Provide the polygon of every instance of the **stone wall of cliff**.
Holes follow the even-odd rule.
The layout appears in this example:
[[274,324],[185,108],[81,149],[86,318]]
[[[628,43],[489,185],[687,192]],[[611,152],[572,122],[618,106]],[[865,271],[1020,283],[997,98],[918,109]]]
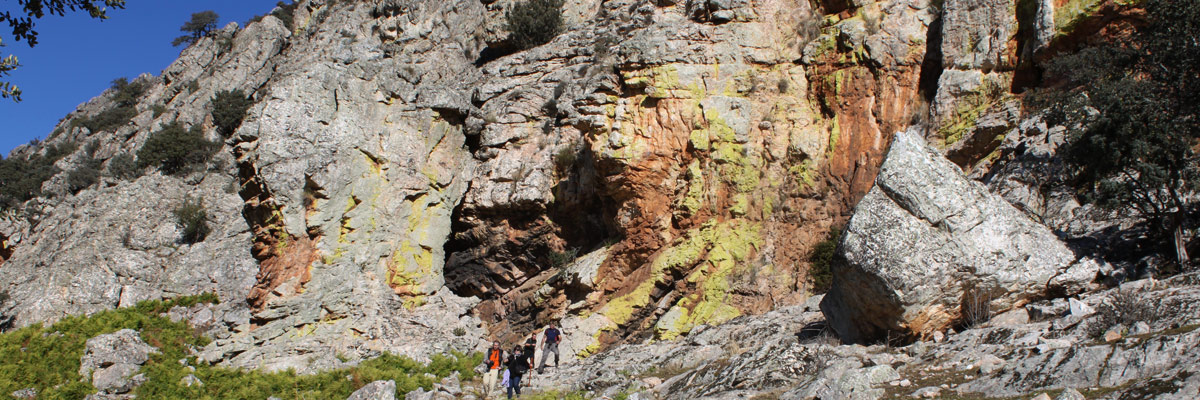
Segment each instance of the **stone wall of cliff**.
[[[113,107],[113,93],[104,93],[70,113],[44,144],[97,142],[95,156],[107,165],[119,154],[132,154],[163,124],[174,121],[199,128],[222,147],[202,170],[168,176],[155,171],[131,181],[106,177],[98,184],[71,195],[62,173],[44,184],[45,196],[30,201],[0,222],[0,288],[11,294],[0,311],[15,327],[132,304],[136,301],[211,291],[222,297],[223,326],[204,357],[240,366],[320,368],[340,363],[333,353],[365,357],[383,350],[418,355],[450,348],[473,349],[486,334],[511,339],[545,322],[560,321],[574,333],[568,351],[583,355],[629,340],[674,338],[699,326],[802,302],[808,295],[808,252],[870,189],[894,134],[916,123],[960,165],[970,167],[990,158],[1018,119],[1020,82],[1032,62],[1064,35],[1051,2],[890,0],[811,3],[803,0],[568,0],[564,7],[565,31],[548,44],[517,53],[506,40],[504,14],[514,0],[394,0],[356,1],[306,0],[242,27],[233,23],[185,50],[163,73],[136,78],[148,87],[128,125],[95,133],[74,122]],[[186,195],[205,199],[214,231],[197,244],[181,244],[171,211]],[[211,99],[216,92],[233,88],[250,94],[254,102],[240,128],[226,139],[213,127]],[[83,164],[82,150],[57,162],[64,171]],[[43,151],[29,146],[13,154]]]

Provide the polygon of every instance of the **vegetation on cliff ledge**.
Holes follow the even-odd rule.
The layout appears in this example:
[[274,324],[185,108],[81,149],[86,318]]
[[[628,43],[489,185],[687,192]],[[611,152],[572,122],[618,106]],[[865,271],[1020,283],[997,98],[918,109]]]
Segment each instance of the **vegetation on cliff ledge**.
[[510,40],[517,48],[522,50],[532,48],[547,43],[560,33],[562,29],[561,9],[563,5],[563,0],[529,0],[515,4],[506,14],[507,29],[510,33]]
[[1047,69],[1048,76],[1066,80],[1072,90],[1050,91],[1038,100],[1049,106],[1051,121],[1073,127],[1062,156],[1073,167],[1074,183],[1086,200],[1114,210],[1131,211],[1146,219],[1155,243],[1163,244],[1161,253],[1173,254],[1177,264],[1188,265],[1189,220],[1195,205],[1195,195],[1200,189],[1200,159],[1196,148],[1200,134],[1200,58],[1200,2],[1190,1],[1148,0],[1145,4],[1148,23],[1134,34],[1055,59]]

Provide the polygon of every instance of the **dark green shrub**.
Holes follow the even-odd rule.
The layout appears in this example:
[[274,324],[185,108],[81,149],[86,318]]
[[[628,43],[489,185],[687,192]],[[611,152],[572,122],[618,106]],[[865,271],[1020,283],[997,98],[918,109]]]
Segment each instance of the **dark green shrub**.
[[183,231],[180,240],[182,243],[191,244],[203,241],[210,232],[210,228],[208,225],[208,215],[202,199],[198,199],[187,196],[183,201],[173,212],[176,218],[177,226]]
[[288,3],[283,1],[279,1],[275,10],[271,14],[282,21],[285,26],[290,31],[294,30],[294,12],[298,5],[295,1]]
[[248,109],[253,103],[242,90],[232,90],[230,91],[221,91],[217,92],[212,100],[213,104],[213,108],[212,115],[216,126],[221,134],[227,137],[231,135],[241,124]]
[[522,50],[532,48],[547,43],[560,33],[563,25],[561,11],[563,0],[528,0],[516,4],[506,14],[507,29],[510,33],[510,40],[517,48]]
[[554,159],[557,170],[560,174],[568,172],[576,163],[578,159],[578,152],[573,146],[569,145],[560,149],[556,154]]
[[1046,67],[1046,77],[1063,81],[1071,92],[1048,94],[1049,122],[1069,127],[1067,141],[1059,152],[1073,176],[1071,182],[1084,199],[1116,212],[1145,218],[1157,251],[1175,260],[1175,268],[1195,261],[1188,255],[1188,242],[1195,236],[1188,228],[1200,189],[1200,154],[1195,147],[1200,135],[1200,68],[1200,11],[1200,1],[1148,0],[1144,3],[1147,22],[1134,33],[1096,43],[1073,54],[1056,56]]
[[128,124],[131,119],[136,116],[136,110],[132,107],[117,107],[104,110],[92,117],[83,119],[78,123],[87,128],[92,132],[113,131]]
[[841,234],[841,229],[832,226],[826,239],[815,245],[811,251],[809,256],[809,260],[811,264],[808,276],[808,280],[811,285],[813,293],[824,293],[828,291],[832,284],[832,275],[830,267],[833,261]]
[[85,117],[72,121],[72,125],[87,127],[91,132],[113,131],[129,123],[131,119],[137,115],[136,106],[147,89],[145,83],[139,81],[129,82],[125,77],[114,79],[111,88],[114,92],[112,96],[114,107],[104,110],[89,118]]
[[570,248],[563,252],[551,251],[549,255],[549,259],[552,266],[557,268],[565,266],[576,260],[579,248]]
[[139,168],[134,157],[126,152],[113,157],[109,162],[107,170],[107,175],[114,178],[125,180],[134,180],[142,175],[143,168]]
[[67,174],[67,185],[70,192],[74,194],[97,183],[100,177],[101,162],[90,156]]
[[113,98],[114,102],[120,107],[133,107],[138,103],[141,97],[145,92],[147,88],[145,83],[140,81],[129,82],[127,78],[121,77],[112,81],[111,89],[116,91]]
[[177,122],[171,122],[150,136],[146,142],[137,153],[137,168],[157,167],[166,174],[173,174],[187,172],[188,167],[206,162],[213,153],[219,148],[219,144],[208,141],[204,138],[199,126],[194,126],[190,129],[185,130],[182,125]]
[[[279,19],[289,31],[294,30],[294,20],[293,13],[297,6],[296,2],[289,3],[282,1],[276,3],[276,8],[269,14]],[[257,22],[258,22],[266,15],[260,15],[252,18],[247,24]]]
[[36,153],[25,158],[12,158],[0,160],[0,208],[15,207],[22,203],[40,195],[43,183],[61,171],[54,164],[63,157],[74,152],[78,148],[74,142],[52,145],[45,149],[43,153]]
[[152,106],[153,116],[153,118],[157,118],[161,115],[166,111],[166,106],[161,104],[156,104]]
[[99,140],[94,140],[89,142],[84,146],[83,151],[84,155],[88,157],[93,157],[99,148]]

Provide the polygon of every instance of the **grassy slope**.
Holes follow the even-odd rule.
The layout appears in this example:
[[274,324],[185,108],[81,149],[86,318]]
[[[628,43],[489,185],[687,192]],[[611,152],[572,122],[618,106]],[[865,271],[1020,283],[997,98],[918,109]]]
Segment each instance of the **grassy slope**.
[[[0,334],[0,392],[1,396],[29,387],[37,388],[40,399],[79,399],[95,391],[89,381],[84,381],[78,373],[87,338],[124,329],[138,330],[144,341],[160,349],[140,370],[149,380],[135,391],[139,398],[158,399],[213,399],[278,397],[282,399],[317,399],[346,398],[355,390],[375,380],[395,380],[399,396],[419,387],[430,389],[434,382],[457,371],[465,381],[473,378],[473,367],[482,362],[482,354],[436,356],[427,364],[388,354],[363,362],[355,367],[330,371],[312,375],[298,375],[290,371],[271,373],[233,369],[197,364],[186,348],[204,346],[209,341],[183,322],[172,322],[162,314],[173,307],[216,302],[216,295],[208,294],[163,301],[146,301],[133,307],[101,312],[87,317],[73,316],[47,327],[36,325]],[[185,387],[180,381],[189,374],[196,375],[204,384]],[[196,368],[194,372],[180,362],[183,358]]]

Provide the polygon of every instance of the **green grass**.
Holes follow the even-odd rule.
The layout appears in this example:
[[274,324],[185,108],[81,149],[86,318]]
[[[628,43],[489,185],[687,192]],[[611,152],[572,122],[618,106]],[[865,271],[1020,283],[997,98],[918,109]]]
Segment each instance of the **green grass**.
[[80,382],[78,372],[86,340],[94,336],[128,328],[138,330],[146,342],[161,348],[182,350],[186,344],[204,346],[208,341],[193,334],[186,324],[173,322],[157,315],[176,305],[187,306],[201,302],[216,302],[216,295],[208,294],[172,300],[142,302],[134,307],[101,312],[90,316],[70,316],[48,327],[37,324],[0,335],[0,359],[5,360],[0,366],[0,393],[6,394],[29,387],[36,388],[41,399],[78,399],[95,390],[88,382]]
[[557,390],[549,390],[551,391],[537,392],[521,396],[523,399],[530,400],[585,400],[590,399],[585,391],[566,392]]
[[[36,325],[0,334],[0,392],[5,394],[31,387],[36,388],[40,399],[79,399],[96,391],[89,382],[82,381],[78,373],[87,338],[123,329],[138,330],[143,340],[159,349],[141,369],[149,380],[135,391],[139,399],[213,399],[278,397],[284,399],[314,399],[345,398],[363,385],[378,380],[395,380],[400,396],[419,387],[431,389],[434,382],[457,371],[463,381],[474,378],[473,367],[482,362],[482,354],[435,355],[428,364],[389,354],[363,362],[355,367],[308,375],[299,375],[292,371],[275,372],[249,371],[198,364],[186,349],[190,346],[202,347],[209,341],[183,322],[172,322],[161,314],[173,307],[218,302],[214,294],[207,294],[170,300],[142,302],[133,307],[101,312],[93,315],[68,317],[48,327]],[[204,383],[188,388],[179,382],[190,373]],[[185,358],[195,371],[180,363]]]

